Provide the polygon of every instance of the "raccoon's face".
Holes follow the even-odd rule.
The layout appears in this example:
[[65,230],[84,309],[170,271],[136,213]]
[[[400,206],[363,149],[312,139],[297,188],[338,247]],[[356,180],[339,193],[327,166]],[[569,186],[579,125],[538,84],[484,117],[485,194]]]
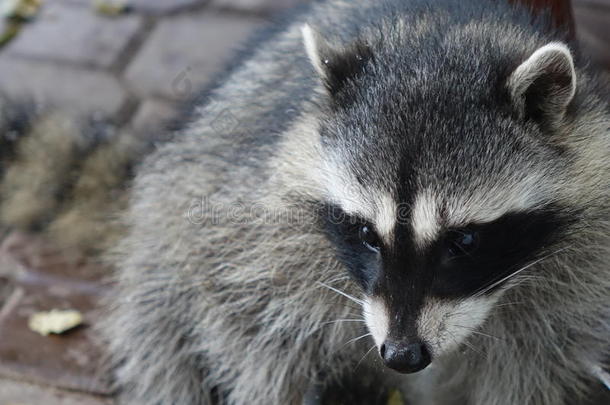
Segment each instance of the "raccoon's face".
[[514,61],[512,66],[493,66],[489,69],[464,68],[480,61],[461,60],[463,67],[458,73],[444,68],[443,64],[452,62],[450,49],[446,50],[447,62],[411,56],[412,66],[401,70],[400,65],[408,62],[393,54],[380,55],[360,44],[336,52],[307,26],[303,31],[308,54],[329,90],[329,115],[319,124],[323,159],[320,177],[327,196],[326,222],[329,235],[350,274],[362,288],[364,317],[385,365],[401,372],[416,372],[426,367],[434,358],[455,349],[483,323],[499,298],[519,274],[552,252],[567,219],[555,196],[567,157],[562,149],[545,140],[559,125],[574,94],[575,75],[570,51],[563,44],[553,43],[543,47],[524,60]]

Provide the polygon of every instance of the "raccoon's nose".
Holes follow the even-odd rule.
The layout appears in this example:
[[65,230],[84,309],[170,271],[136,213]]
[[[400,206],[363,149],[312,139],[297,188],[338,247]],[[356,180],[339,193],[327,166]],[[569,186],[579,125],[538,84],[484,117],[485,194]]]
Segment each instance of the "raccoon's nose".
[[387,340],[380,348],[380,354],[386,366],[399,372],[404,373],[411,373],[419,371],[423,369],[429,365],[431,361],[431,355],[426,345],[422,342],[410,343],[404,343]]

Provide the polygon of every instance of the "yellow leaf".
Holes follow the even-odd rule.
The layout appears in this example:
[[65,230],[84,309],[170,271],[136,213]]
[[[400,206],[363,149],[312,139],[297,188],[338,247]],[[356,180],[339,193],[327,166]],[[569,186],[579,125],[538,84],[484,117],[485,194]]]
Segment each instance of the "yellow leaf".
[[389,395],[387,405],[405,405],[401,392],[397,390],[393,390]]

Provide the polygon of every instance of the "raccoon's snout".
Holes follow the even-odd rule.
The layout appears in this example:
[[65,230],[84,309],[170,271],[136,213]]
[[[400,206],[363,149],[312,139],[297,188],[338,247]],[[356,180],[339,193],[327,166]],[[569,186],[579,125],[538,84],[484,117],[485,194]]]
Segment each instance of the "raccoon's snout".
[[380,347],[380,354],[386,366],[401,373],[413,373],[421,370],[427,367],[431,362],[432,358],[429,350],[423,342],[408,343],[404,342],[398,342],[390,340],[386,340]]

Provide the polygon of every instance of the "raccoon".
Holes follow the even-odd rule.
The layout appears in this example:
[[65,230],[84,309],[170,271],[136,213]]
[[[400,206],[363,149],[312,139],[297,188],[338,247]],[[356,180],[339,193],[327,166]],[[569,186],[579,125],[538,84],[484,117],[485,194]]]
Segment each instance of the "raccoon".
[[108,299],[110,311],[102,329],[109,343],[124,404],[302,404],[341,386],[344,380],[367,381],[379,393],[397,386],[410,404],[574,404],[585,400],[608,365],[610,326],[609,132],[610,118],[606,93],[563,31],[550,28],[544,15],[534,19],[527,10],[504,1],[445,0],[326,0],[306,6],[255,40],[234,67],[193,110],[188,123],[138,168],[124,222],[129,230],[109,256],[117,271],[115,292]]

